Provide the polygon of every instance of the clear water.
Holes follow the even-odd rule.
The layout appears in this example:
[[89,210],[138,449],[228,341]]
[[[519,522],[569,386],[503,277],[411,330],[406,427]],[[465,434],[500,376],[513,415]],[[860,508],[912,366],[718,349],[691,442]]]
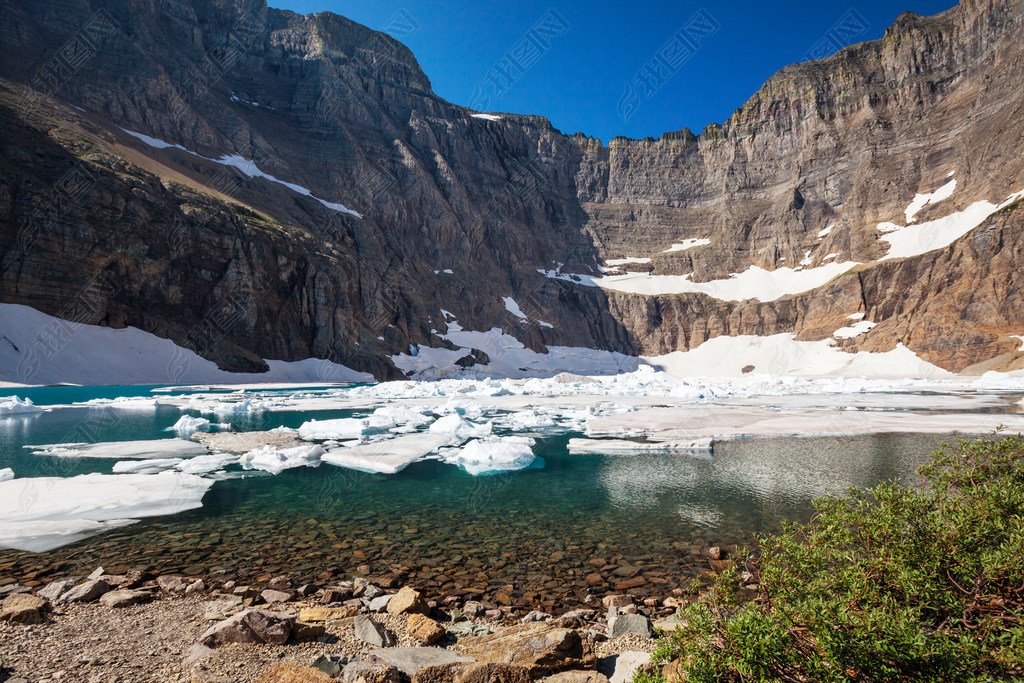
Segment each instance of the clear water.
[[[89,571],[99,565],[204,575],[224,569],[244,579],[266,574],[287,574],[298,580],[350,576],[359,571],[378,575],[398,573],[405,579],[446,593],[477,592],[486,597],[504,589],[518,600],[537,605],[611,591],[623,576],[601,571],[603,584],[590,585],[598,561],[637,568],[651,594],[666,593],[708,567],[695,553],[696,547],[750,545],[758,534],[778,529],[782,519],[807,521],[813,497],[894,479],[916,482],[915,470],[944,438],[914,435],[843,438],[759,439],[717,444],[712,458],[681,455],[568,455],[566,442],[577,433],[540,435],[535,468],[480,478],[438,461],[416,462],[397,475],[374,475],[329,466],[289,470],[279,475],[215,482],[199,509],[171,517],[153,518],[43,554],[0,550],[0,575],[39,580],[46,576]],[[0,418],[0,467],[13,467],[19,477],[110,472],[111,460],[55,458],[29,455],[23,444],[164,438],[181,413],[172,407],[151,413],[103,409],[73,410]],[[261,430],[350,415],[350,411],[268,412],[232,421],[239,430]],[[150,395],[148,387],[131,394],[120,388],[58,388],[50,403],[125,395]]]

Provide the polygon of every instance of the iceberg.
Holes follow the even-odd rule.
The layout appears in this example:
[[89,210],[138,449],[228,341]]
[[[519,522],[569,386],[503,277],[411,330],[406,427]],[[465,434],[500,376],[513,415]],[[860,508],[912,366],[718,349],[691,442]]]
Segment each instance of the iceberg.
[[187,437],[198,431],[204,431],[210,429],[210,421],[204,418],[199,418],[188,415],[183,415],[173,426],[171,429],[183,437]]
[[23,400],[16,396],[5,399],[0,399],[0,416],[4,415],[25,414],[44,412],[46,409],[35,406],[31,400],[27,398]]
[[492,431],[492,424],[489,422],[482,425],[478,425],[465,420],[460,414],[454,413],[438,418],[427,430],[432,434],[447,434],[459,439],[465,439],[490,435]]
[[0,471],[0,482],[7,481],[14,479],[14,471],[10,468],[2,468]]

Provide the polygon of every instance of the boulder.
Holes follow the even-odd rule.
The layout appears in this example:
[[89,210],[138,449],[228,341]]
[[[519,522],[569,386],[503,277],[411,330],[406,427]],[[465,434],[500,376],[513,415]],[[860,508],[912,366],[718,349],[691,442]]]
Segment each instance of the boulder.
[[513,664],[527,667],[533,675],[574,668],[586,668],[593,664],[594,657],[590,643],[584,640],[578,631],[565,628],[558,623],[542,622],[530,624],[521,624],[509,627],[491,635],[460,639],[460,650],[478,661]]
[[598,670],[606,676],[611,683],[627,683],[632,680],[636,672],[651,661],[651,654],[646,652],[629,651],[616,655],[603,658],[598,661]]
[[45,613],[51,610],[49,601],[44,598],[22,593],[15,593],[7,596],[0,605],[0,621],[9,621],[18,623],[35,624],[45,622]]
[[92,602],[96,600],[110,589],[109,585],[102,579],[88,581],[74,588],[62,595],[59,601],[64,603],[87,602]]
[[326,627],[322,624],[308,624],[300,622],[296,622],[292,628],[291,636],[294,641],[303,642],[317,640],[326,634]]
[[387,609],[388,613],[398,615],[416,613],[427,613],[428,609],[424,600],[423,600],[420,592],[406,586],[401,589],[393,596],[387,605]]
[[429,666],[435,666],[460,662],[469,662],[474,660],[469,657],[465,657],[447,649],[432,647],[393,647],[374,650],[369,653],[373,656],[377,657],[398,669],[406,675],[411,677],[421,670]]
[[295,621],[294,617],[263,610],[250,609],[212,626],[202,635],[199,642],[209,647],[215,648],[226,643],[264,643],[280,645],[287,642]]
[[334,679],[326,673],[318,668],[292,663],[279,663],[271,667],[256,679],[255,683],[332,683]]
[[360,615],[355,617],[353,624],[355,636],[362,641],[377,648],[389,647],[395,644],[395,636],[381,624],[377,623],[365,616]]
[[446,632],[444,628],[436,621],[422,614],[412,614],[408,616],[407,627],[407,631],[409,635],[418,641],[427,645],[432,645],[440,641],[444,636]]
[[51,601],[57,601],[63,595],[75,586],[75,582],[71,580],[56,580],[48,584],[37,592],[36,595]]
[[112,608],[121,608],[139,604],[149,601],[153,596],[150,592],[133,590],[114,590],[106,593],[99,598],[100,604]]
[[314,661],[313,666],[326,673],[333,678],[340,677],[345,666],[349,661],[349,656],[343,654],[339,655],[322,655]]
[[626,614],[616,616],[610,621],[609,626],[608,637],[612,639],[620,637],[629,634],[635,634],[645,638],[651,638],[651,628],[649,619],[646,616],[638,614]]
[[305,622],[323,622],[337,620],[356,616],[359,612],[359,607],[308,607],[300,610],[298,620]]

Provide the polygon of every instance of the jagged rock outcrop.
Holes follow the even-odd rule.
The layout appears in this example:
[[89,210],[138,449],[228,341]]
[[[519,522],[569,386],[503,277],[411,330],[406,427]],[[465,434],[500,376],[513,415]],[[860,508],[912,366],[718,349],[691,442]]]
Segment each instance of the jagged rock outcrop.
[[[0,301],[28,304],[53,315],[118,327],[130,324],[172,339],[234,370],[259,370],[265,358],[325,357],[388,378],[398,373],[387,358],[412,344],[443,345],[444,308],[466,329],[503,328],[537,351],[554,344],[653,354],[694,347],[714,335],[795,332],[802,340],[827,338],[851,312],[862,311],[880,325],[848,346],[881,351],[902,342],[931,361],[955,371],[1009,352],[1024,313],[1012,291],[1021,263],[1014,246],[1023,227],[1019,210],[992,218],[1000,239],[978,244],[986,226],[944,249],[909,259],[870,263],[887,252],[876,225],[901,218],[915,194],[936,189],[953,170],[958,184],[951,198],[919,211],[920,221],[940,217],[984,198],[997,202],[1024,185],[1024,54],[1021,0],[967,1],[935,18],[903,14],[881,40],[852,46],[825,60],[785,67],[724,124],[641,141],[564,136],[541,117],[506,115],[492,121],[438,98],[409,50],[390,37],[329,13],[303,16],[269,8],[260,0],[161,0],[152,4],[130,0],[6,0],[0,34]],[[817,266],[831,259],[869,263],[817,290],[769,302],[716,300],[702,294],[639,296],[545,278],[537,269],[594,274],[605,258],[651,257],[637,268],[707,281],[755,267]],[[503,305],[502,296],[514,296],[529,318],[554,325],[521,324]],[[662,252],[687,238],[711,242],[686,251]],[[176,145],[148,144],[125,129]]]

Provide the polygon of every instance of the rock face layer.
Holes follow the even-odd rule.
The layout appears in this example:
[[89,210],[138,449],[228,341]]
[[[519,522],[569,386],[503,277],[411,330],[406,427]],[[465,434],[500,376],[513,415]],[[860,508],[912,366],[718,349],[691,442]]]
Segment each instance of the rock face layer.
[[[903,223],[910,202],[956,178],[955,192],[916,213],[920,224],[1024,188],[1024,47],[1020,42],[1024,2],[967,2],[935,18],[903,14],[881,40],[852,46],[830,58],[781,70],[724,124],[643,140],[563,136],[541,117],[506,115],[487,120],[437,97],[409,50],[390,37],[328,13],[303,16],[267,8],[262,2],[89,0],[25,2],[7,2],[0,38],[0,301],[26,304],[77,322],[139,327],[191,348],[229,370],[260,370],[264,358],[324,357],[389,378],[398,374],[388,357],[415,344],[440,346],[449,311],[469,331],[500,327],[537,351],[552,344],[651,354],[688,349],[716,335],[796,332],[803,339],[825,339],[852,313],[863,312],[879,326],[847,346],[880,351],[902,342],[931,361],[955,371],[1012,352],[1024,317],[1018,295],[1020,211],[1007,210],[943,250],[876,263],[888,251],[877,224]],[[718,300],[703,294],[647,296],[614,292],[542,276],[537,270],[595,274],[606,258],[651,258],[650,263],[624,267],[709,282],[750,268],[813,268],[832,261],[868,264],[813,291],[766,302]],[[512,297],[528,320],[508,311],[502,297]],[[665,251],[687,240],[703,241],[686,250]]]

